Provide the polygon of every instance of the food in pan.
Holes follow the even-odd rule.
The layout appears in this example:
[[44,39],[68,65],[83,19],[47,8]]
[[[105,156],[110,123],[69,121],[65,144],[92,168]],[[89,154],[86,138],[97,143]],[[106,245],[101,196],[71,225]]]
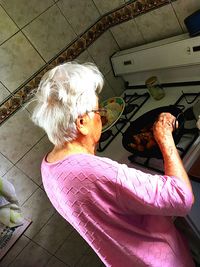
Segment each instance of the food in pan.
[[146,128],[146,127],[141,130],[141,132],[132,136],[132,141],[133,142],[129,143],[129,146],[135,150],[142,152],[143,151],[152,149],[156,144],[156,142],[153,135],[153,127],[151,126],[150,128]]

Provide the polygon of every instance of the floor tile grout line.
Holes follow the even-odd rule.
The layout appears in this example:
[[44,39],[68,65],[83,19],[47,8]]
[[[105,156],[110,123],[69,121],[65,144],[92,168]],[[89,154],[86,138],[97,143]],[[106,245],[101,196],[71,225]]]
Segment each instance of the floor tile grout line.
[[[32,238],[31,238],[27,236],[29,238],[30,238],[32,241],[34,237],[35,238],[38,233],[39,235],[39,233],[48,223],[56,213],[56,211],[54,207],[54,212],[53,213],[47,220],[44,224],[40,229],[41,230],[39,230],[34,234]],[[40,188],[38,188],[33,192],[35,192]],[[33,242],[38,243],[36,241]],[[31,195],[29,198],[30,200]]]
[[7,8],[3,8],[5,7],[0,3],[0,5],[4,10],[6,13],[18,28],[20,31],[30,24],[31,23],[41,15],[45,13],[45,12],[56,4],[54,1],[53,3],[44,10],[39,14],[36,16],[31,20],[23,26],[21,27],[18,25],[14,19],[14,18],[11,17],[11,16],[6,9]]
[[72,226],[73,229],[72,230],[69,234],[64,240],[62,244],[61,243],[55,251],[54,254],[55,256],[58,251],[63,245],[67,239],[71,236],[73,232],[77,232],[76,229]]
[[31,242],[43,249],[49,254],[52,256],[53,256],[52,253],[51,253],[44,248],[42,247],[33,240],[24,234],[24,237],[25,235],[27,239],[28,237],[29,241],[28,244],[22,249],[11,263],[9,263],[8,267],[14,262],[14,261],[22,252]]
[[55,1],[55,4],[59,10],[61,14],[67,22],[71,28],[76,37],[75,38],[71,43],[74,43],[72,42],[76,41],[77,38],[80,38],[80,36],[78,35],[73,27],[67,18],[64,13],[61,9],[58,4],[58,0],[56,3]]
[[38,50],[32,42],[28,37],[28,35],[27,37],[25,32],[22,31],[24,30],[21,30],[21,32],[25,38],[29,43],[32,47],[38,54],[44,62],[45,66],[46,65],[48,61],[46,61],[46,60]]
[[54,256],[57,260],[58,260],[64,264],[65,264],[66,267],[72,267],[66,263],[62,260],[56,256],[54,255],[52,255],[52,256],[47,262],[44,267],[45,267],[49,266],[47,265],[51,260]]
[[[20,254],[28,245],[31,241],[31,239],[26,236],[26,238],[30,239],[29,240],[22,250],[21,249],[19,253],[17,253],[17,254],[14,258],[7,266],[8,267],[9,267]],[[15,242],[8,252],[6,254],[10,253],[9,252],[14,246],[17,242]],[[24,235],[23,233],[17,241]]]

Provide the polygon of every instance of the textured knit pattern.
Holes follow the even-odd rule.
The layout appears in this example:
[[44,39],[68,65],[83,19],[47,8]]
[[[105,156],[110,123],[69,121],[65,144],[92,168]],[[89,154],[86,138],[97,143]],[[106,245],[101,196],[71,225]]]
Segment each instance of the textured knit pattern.
[[171,216],[183,216],[187,214],[191,207],[192,203],[192,195],[184,184],[175,177],[156,175],[150,175],[111,160],[87,154],[76,154],[54,163],[47,163],[44,158],[42,165],[42,177],[45,190],[51,202],[56,209],[80,234],[96,252],[106,266],[119,267],[138,267],[142,266],[163,267],[192,267],[194,266],[186,246],[182,238],[173,225]]

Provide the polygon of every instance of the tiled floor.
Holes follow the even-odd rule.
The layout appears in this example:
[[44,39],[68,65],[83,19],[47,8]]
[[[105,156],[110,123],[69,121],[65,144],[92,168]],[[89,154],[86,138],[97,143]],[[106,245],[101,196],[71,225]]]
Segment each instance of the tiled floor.
[[0,262],[0,267],[40,267],[44,266],[53,267],[103,267],[104,265],[81,237],[50,205],[42,189],[37,189],[35,193],[31,196],[25,205],[28,213],[32,210],[32,218],[33,222],[24,234],[20,238],[6,255]]

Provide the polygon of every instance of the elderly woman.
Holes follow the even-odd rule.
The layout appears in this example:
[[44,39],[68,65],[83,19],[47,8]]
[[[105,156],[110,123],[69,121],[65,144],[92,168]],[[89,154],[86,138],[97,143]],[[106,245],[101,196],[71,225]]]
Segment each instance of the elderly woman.
[[154,126],[154,136],[164,157],[165,175],[153,175],[144,173],[138,170],[116,162],[106,158],[95,156],[95,149],[101,134],[102,127],[101,116],[104,111],[99,108],[98,101],[98,95],[101,91],[103,86],[103,76],[94,64],[80,64],[73,62],[68,63],[58,66],[46,73],[42,79],[36,94],[37,104],[32,117],[33,121],[45,130],[50,140],[55,146],[53,150],[43,158],[41,169],[44,188],[51,202],[56,209],[80,234],[94,250],[106,266],[119,267],[141,267],[145,266],[160,267],[190,267],[194,266],[186,245],[173,225],[172,216],[185,216],[190,210],[193,203],[193,195],[190,183],[187,175],[175,146],[172,135],[175,119],[170,113],[162,113]]

